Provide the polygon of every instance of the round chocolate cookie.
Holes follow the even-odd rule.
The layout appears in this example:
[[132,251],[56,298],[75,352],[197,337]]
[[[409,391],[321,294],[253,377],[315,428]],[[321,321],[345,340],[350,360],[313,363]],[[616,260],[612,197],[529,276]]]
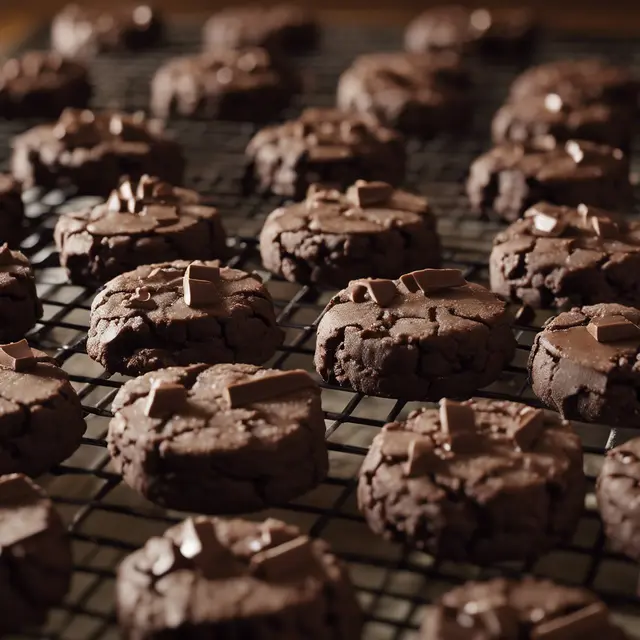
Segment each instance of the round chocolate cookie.
[[26,188],[37,186],[49,189],[74,185],[81,194],[107,196],[125,174],[135,180],[145,174],[155,175],[174,184],[181,184],[185,163],[180,144],[165,137],[160,120],[147,120],[143,113],[129,114],[118,112],[95,112],[88,110],[65,109],[57,122],[37,126],[13,138],[12,173]]
[[32,476],[39,476],[66,459],[79,447],[86,428],[80,401],[64,372],[44,353],[31,349],[25,339],[18,342],[0,345],[0,432],[2,439],[0,446],[0,474],[20,472]]
[[90,6],[75,4],[69,4],[54,17],[51,28],[51,44],[53,49],[68,57],[89,57],[103,52],[126,51],[133,51],[151,47],[159,43],[163,35],[163,23],[156,10],[146,4],[139,4],[125,0],[118,0],[114,3],[103,2]]
[[7,243],[12,247],[17,247],[23,238],[25,233],[24,226],[25,218],[24,205],[22,199],[22,188],[20,183],[8,173],[0,173],[0,243]]
[[404,181],[406,157],[403,139],[398,133],[381,125],[374,117],[364,114],[353,114],[336,109],[322,108],[305,109],[298,119],[262,129],[250,141],[246,151],[249,162],[246,175],[246,185],[262,192],[270,191],[276,194],[302,200],[310,185],[318,182],[330,184],[345,189],[357,180],[383,180],[395,186]]
[[242,362],[259,365],[272,357],[282,341],[282,332],[277,326],[272,299],[258,276],[227,267],[218,268],[218,262],[200,262],[177,261],[143,266],[118,276],[106,284],[93,301],[87,343],[87,353],[109,371],[137,375],[164,367],[200,363]]
[[582,203],[605,209],[624,209],[632,206],[633,193],[629,178],[629,164],[627,158],[620,149],[585,141],[571,140],[562,145],[549,138],[542,138],[523,144],[507,142],[497,146],[479,157],[472,163],[466,186],[467,194],[474,211],[482,215],[494,215],[510,222],[520,217],[526,209],[540,201],[575,207]]
[[22,474],[0,475],[0,593],[2,597],[0,623],[0,635],[15,633],[44,623],[49,609],[61,603],[70,588],[72,569],[71,544],[62,521],[51,501],[37,485]]
[[85,108],[91,99],[92,89],[86,66],[78,62],[65,60],[59,53],[30,51],[17,58],[8,59],[0,68],[0,116],[5,118],[56,117],[67,107]]
[[326,476],[328,465],[324,418],[321,408],[319,387],[306,372],[300,370],[280,371],[243,364],[199,365],[183,368],[173,367],[153,372],[126,383],[113,402],[115,416],[109,425],[108,446],[115,466],[129,485],[150,500],[168,508],[214,514],[250,512],[285,503],[316,487]]
[[611,620],[608,608],[596,595],[584,589],[560,585],[549,580],[526,577],[518,581],[499,578],[483,582],[469,582],[446,593],[427,609],[418,638],[422,640],[487,640],[491,639],[516,640],[627,640],[629,636]]
[[640,560],[640,438],[635,438],[607,452],[596,486],[596,491],[599,509],[607,537],[613,548],[635,560]]
[[363,617],[346,569],[326,542],[303,536],[298,528],[271,518],[261,522],[198,517],[183,522],[167,530],[162,536],[149,539],[144,547],[125,558],[118,570],[116,597],[119,624],[125,639],[238,638],[268,640],[356,640],[362,636]]
[[427,56],[400,52],[396,53],[375,53],[362,55],[340,76],[337,92],[337,103],[340,108],[374,116],[387,125],[407,133],[428,137],[443,132],[460,130],[470,121],[471,109],[469,75],[456,55]]
[[545,96],[532,96],[513,102],[508,102],[495,114],[492,124],[492,134],[495,144],[509,141],[525,143],[540,137],[550,136],[559,141],[566,141],[573,138],[587,140],[627,150],[631,143],[634,125],[631,111],[627,108],[600,102],[571,106],[564,103],[558,94],[552,93]]
[[445,397],[469,396],[476,390],[495,381],[514,354],[516,344],[511,329],[511,322],[504,302],[481,285],[466,282],[460,271],[453,269],[425,269],[404,275],[398,280],[356,280],[331,299],[318,325],[315,356],[316,369],[325,381],[343,386],[347,385],[364,394],[386,396],[408,400],[435,400]]
[[371,529],[384,537],[425,551],[439,559],[480,563],[532,560],[573,534],[582,511],[586,489],[580,439],[569,424],[554,414],[513,402],[475,399],[460,404],[449,400],[441,400],[439,409],[421,409],[410,414],[406,421],[388,424],[374,439],[360,471],[357,502]]
[[137,184],[126,180],[111,195],[106,203],[82,210],[61,215],[56,224],[54,236],[60,256],[60,263],[66,270],[70,280],[75,284],[92,285],[103,283],[120,274],[142,265],[178,259],[193,260],[206,260],[224,257],[226,253],[225,234],[218,212],[214,207],[203,205],[197,192],[173,186],[156,178],[143,176]]
[[570,310],[553,318],[535,338],[528,363],[530,379],[534,393],[548,406],[560,412],[564,418],[603,423],[612,426],[636,428],[640,425],[640,316],[640,310],[616,304],[599,304]]
[[264,121],[274,117],[291,102],[293,95],[300,89],[300,83],[295,73],[284,63],[270,55],[266,49],[256,47],[236,50],[229,49],[217,50],[196,56],[171,59],[156,72],[151,85],[151,111],[158,117],[180,116],[227,120],[252,121]]
[[203,33],[205,49],[234,49],[249,46],[257,46],[294,53],[309,51],[317,46],[320,35],[320,28],[314,15],[305,7],[293,4],[282,3],[268,7],[257,5],[249,5],[226,8],[212,15],[205,24]]
[[571,305],[586,305],[604,302],[614,302],[640,307],[640,222],[580,204],[577,209],[539,202],[505,230],[496,236],[490,259],[491,290],[503,297],[522,302],[534,308],[564,307]]
[[346,286],[350,280],[363,277],[398,277],[403,273],[421,268],[438,266],[440,261],[440,246],[435,219],[429,209],[427,199],[403,191],[395,190],[388,183],[359,181],[347,190],[346,194],[314,185],[310,188],[305,201],[279,208],[268,216],[260,236],[260,250],[263,264],[266,268],[290,281],[305,284],[319,283],[337,287]]

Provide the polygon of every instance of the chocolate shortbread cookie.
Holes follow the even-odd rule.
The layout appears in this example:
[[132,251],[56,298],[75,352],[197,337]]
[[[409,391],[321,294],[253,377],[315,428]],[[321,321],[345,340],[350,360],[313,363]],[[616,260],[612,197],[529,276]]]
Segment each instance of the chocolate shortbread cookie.
[[183,368],[173,367],[153,372],[126,383],[113,402],[115,416],[109,425],[108,446],[115,466],[128,484],[150,500],[169,508],[213,514],[250,512],[284,503],[309,491],[325,478],[328,466],[328,455],[324,438],[325,428],[318,386],[307,373],[298,370],[284,372],[242,364],[221,364],[213,366],[202,364]]
[[366,394],[386,396],[408,400],[422,400],[466,396],[496,380],[514,354],[515,343],[505,302],[480,285],[466,282],[460,271],[452,269],[425,269],[404,275],[397,281],[376,279],[355,281],[331,299],[318,325],[315,356],[316,369],[323,379],[334,384],[349,385],[355,390]]
[[282,331],[277,326],[272,299],[258,276],[227,267],[219,267],[217,262],[201,262],[176,261],[142,266],[118,276],[109,282],[93,301],[87,343],[87,354],[110,371],[135,375],[170,366],[206,363],[239,362],[259,365],[272,357],[282,341]]
[[483,582],[469,582],[446,593],[427,609],[418,640],[483,640],[492,638],[508,640],[627,640],[628,636],[611,620],[608,608],[596,595],[584,589],[559,585],[549,580],[526,577],[518,581],[499,578]]
[[490,259],[491,290],[503,296],[539,308],[577,306],[608,302],[614,302],[640,307],[640,222],[585,205],[575,208],[539,203],[526,211],[523,218],[512,223],[507,229],[496,236]]
[[26,188],[37,186],[49,189],[73,185],[82,194],[107,196],[118,184],[124,174],[135,180],[145,174],[155,175],[174,184],[181,184],[185,163],[180,144],[165,137],[161,121],[146,119],[143,113],[129,114],[118,112],[95,112],[88,110],[65,109],[57,122],[37,126],[13,138],[12,173]]
[[68,57],[88,57],[105,52],[134,51],[152,47],[162,40],[164,28],[162,19],[156,10],[147,4],[139,4],[125,0],[109,3],[103,1],[97,4],[93,3],[89,6],[76,4],[69,4],[54,17],[51,27],[51,43],[53,49]]
[[70,588],[72,569],[71,544],[62,522],[51,501],[37,485],[22,474],[0,475],[0,593],[2,597],[0,605],[0,635],[15,633],[44,623],[49,609],[61,603]]
[[535,338],[528,364],[532,389],[542,402],[561,413],[565,418],[604,423],[611,426],[638,428],[640,422],[640,313],[638,309],[615,304],[599,304],[575,309],[553,318]]
[[66,107],[86,108],[93,93],[86,66],[78,62],[64,59],[60,54],[53,52],[30,51],[17,58],[9,58],[0,68],[0,118],[57,117]]
[[305,284],[319,283],[339,287],[346,286],[350,280],[363,277],[398,277],[405,272],[426,267],[438,266],[440,261],[440,245],[436,230],[435,218],[429,209],[427,199],[394,188],[387,183],[358,181],[344,193],[315,185],[310,188],[305,201],[279,208],[268,216],[260,236],[260,250],[263,264],[266,268],[290,281]]
[[20,472],[34,477],[48,471],[71,455],[79,446],[86,427],[80,402],[65,373],[44,353],[31,349],[24,339],[19,342],[0,345],[0,474]]
[[513,402],[474,399],[460,404],[447,400],[440,401],[440,409],[421,409],[411,414],[406,421],[388,424],[374,439],[360,471],[357,502],[371,529],[379,535],[426,551],[438,559],[483,563],[532,560],[573,534],[583,508],[586,485],[583,469],[580,439],[569,424],[554,414]]
[[373,115],[387,125],[407,133],[428,137],[444,132],[458,131],[470,122],[471,110],[469,75],[457,56],[444,54],[429,56],[399,52],[395,53],[373,53],[360,56],[340,77],[337,92],[337,104],[340,108]]
[[23,238],[25,232],[24,228],[25,216],[24,205],[22,199],[22,188],[20,183],[10,174],[0,173],[0,243],[7,243],[12,247],[17,247]]
[[542,138],[523,144],[507,142],[497,146],[479,157],[472,163],[466,189],[472,208],[479,214],[496,216],[510,222],[520,217],[525,210],[539,201],[547,201],[554,204],[577,206],[582,203],[591,206],[617,210],[630,207],[633,201],[633,193],[629,178],[629,161],[621,150],[591,142],[571,140],[563,144],[556,144],[552,138]]
[[383,126],[372,116],[348,113],[337,109],[314,108],[305,110],[298,119],[262,129],[249,142],[246,153],[249,162],[245,183],[261,192],[271,191],[276,194],[301,200],[312,183],[320,182],[346,188],[357,180],[383,180],[396,186],[404,180],[406,155],[402,137],[394,131]]
[[265,48],[254,47],[235,50],[231,49],[217,50],[194,56],[171,59],[155,73],[151,86],[151,111],[158,117],[165,118],[176,115],[190,117],[261,122],[273,118],[289,104],[300,87],[299,78],[284,62],[273,56]]
[[60,263],[66,270],[70,280],[76,284],[91,285],[99,284],[141,265],[181,259],[190,260],[206,260],[224,257],[226,253],[225,234],[218,212],[214,207],[202,204],[198,192],[173,186],[154,177],[144,176],[137,183],[126,180],[111,195],[106,203],[61,215],[56,225],[54,236],[60,256]]
[[363,617],[345,566],[333,553],[326,542],[303,536],[298,528],[270,518],[262,522],[240,520],[197,517],[170,528],[162,536],[149,539],[144,547],[127,557],[119,567],[116,591],[118,617],[124,639],[235,638],[269,640],[357,640],[362,635]]

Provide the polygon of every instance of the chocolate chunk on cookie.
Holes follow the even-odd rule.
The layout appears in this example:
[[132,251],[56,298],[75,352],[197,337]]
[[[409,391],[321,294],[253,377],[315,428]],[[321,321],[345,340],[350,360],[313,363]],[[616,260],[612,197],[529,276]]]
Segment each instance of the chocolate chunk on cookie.
[[394,131],[383,126],[373,116],[353,114],[336,109],[322,108],[305,109],[298,119],[262,129],[250,141],[246,151],[249,164],[247,168],[246,183],[260,192],[270,192],[302,200],[310,185],[317,182],[333,184],[345,189],[357,180],[383,180],[397,186],[404,180],[406,154],[401,136]]
[[311,185],[305,201],[279,208],[268,216],[260,236],[260,250],[263,263],[266,268],[290,281],[305,284],[321,283],[338,287],[346,286],[350,280],[363,277],[392,278],[415,269],[438,266],[440,259],[440,246],[434,217],[425,198],[395,189],[387,183],[358,181],[343,193],[334,189],[325,189],[318,185]]
[[250,512],[285,503],[309,491],[325,478],[328,466],[327,448],[324,440],[325,428],[318,386],[306,372],[296,370],[283,372],[244,364],[222,364],[211,366],[202,364],[183,368],[173,367],[150,373],[126,383],[114,400],[115,417],[109,425],[108,445],[114,464],[127,483],[150,500],[169,508],[213,514]]
[[553,318],[536,337],[531,352],[528,366],[533,391],[545,404],[561,413],[565,418],[604,423],[611,426],[637,428],[640,423],[640,313],[637,309],[616,304],[599,304],[575,309]]
[[332,298],[318,326],[315,357],[316,369],[324,380],[367,394],[386,396],[408,400],[439,399],[443,397],[468,396],[478,389],[495,381],[514,354],[515,341],[505,303],[482,286],[464,281],[461,271],[450,269],[425,269],[404,275],[398,280],[356,280]]
[[118,112],[95,112],[88,110],[65,109],[57,122],[37,126],[13,138],[12,173],[26,188],[37,186],[49,189],[73,185],[82,194],[107,196],[118,184],[123,174],[137,180],[144,174],[155,175],[174,184],[181,184],[185,163],[180,144],[165,137],[161,121],[146,119],[143,113],[129,114]]
[[61,262],[71,281],[77,284],[96,285],[141,265],[181,259],[190,260],[206,260],[224,257],[226,253],[225,234],[218,212],[214,207],[203,205],[198,192],[174,186],[157,178],[144,175],[139,181],[123,181],[118,189],[113,191],[106,203],[61,215],[56,225],[54,235]]
[[463,403],[441,400],[439,409],[421,409],[412,413],[406,421],[388,424],[374,440],[361,468],[358,489],[359,506],[372,530],[383,537],[426,551],[438,559],[483,563],[534,559],[573,534],[583,508],[586,484],[582,468],[581,444],[571,425],[554,414],[513,402],[474,399]]
[[633,193],[629,178],[629,161],[620,149],[585,141],[570,140],[563,144],[557,143],[551,138],[542,138],[523,144],[508,142],[498,145],[478,158],[472,163],[466,186],[467,194],[473,209],[483,215],[493,215],[510,222],[517,219],[531,206],[540,201],[576,207],[581,204],[616,210],[629,208],[633,201]]
[[260,364],[272,357],[282,341],[282,331],[277,327],[272,299],[258,277],[232,268],[218,266],[218,262],[175,261],[143,266],[118,276],[109,282],[93,301],[87,343],[87,354],[110,371],[136,375],[168,366],[208,363],[237,362]]
[[22,474],[0,475],[0,591],[2,595],[0,623],[0,635],[15,633],[44,623],[49,609],[61,603],[70,588],[72,569],[71,545],[63,524],[51,501],[38,486]]

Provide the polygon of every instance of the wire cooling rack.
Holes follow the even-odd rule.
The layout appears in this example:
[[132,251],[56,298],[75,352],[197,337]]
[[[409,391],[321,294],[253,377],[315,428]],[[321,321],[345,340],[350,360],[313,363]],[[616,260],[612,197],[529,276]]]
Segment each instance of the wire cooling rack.
[[[593,589],[612,607],[618,620],[631,631],[640,629],[640,604],[635,596],[638,570],[631,562],[607,550],[591,492],[575,539],[531,566],[512,564],[486,568],[437,561],[426,555],[383,542],[369,532],[355,505],[356,473],[372,439],[384,423],[404,416],[419,405],[371,397],[324,385],[323,400],[331,459],[329,478],[318,489],[284,507],[249,517],[277,516],[329,541],[348,563],[367,617],[366,640],[400,640],[414,637],[425,604],[451,586],[468,579],[531,572]],[[85,340],[93,291],[67,284],[51,240],[56,214],[83,204],[68,193],[31,191],[25,195],[31,233],[22,246],[36,267],[45,317],[28,337],[32,343],[52,354],[67,371],[82,400],[89,426],[81,448],[67,461],[41,480],[67,521],[74,546],[75,571],[72,589],[64,605],[53,612],[47,627],[25,637],[86,640],[118,638],[113,606],[114,570],[122,557],[187,514],[161,510],[129,490],[112,470],[104,441],[113,397],[125,378],[110,375],[85,355]],[[211,197],[222,212],[234,246],[233,266],[261,272],[276,302],[279,322],[288,335],[282,348],[268,366],[312,369],[316,322],[332,292],[285,283],[264,273],[257,258],[256,237],[264,218],[280,201],[242,195],[243,150],[254,129],[253,125],[181,121],[170,127],[186,148],[189,164],[187,184]],[[491,116],[504,98],[510,79],[526,63],[474,61],[475,120],[471,132],[458,139],[439,139],[425,143],[409,140],[408,186],[428,195],[438,217],[448,265],[463,268],[469,279],[486,283],[486,261],[496,225],[470,219],[461,185],[471,160],[489,146],[488,129]],[[173,24],[170,45],[156,52],[100,58],[91,65],[97,88],[94,106],[145,109],[150,76],[164,58],[199,50],[199,22]],[[337,75],[361,52],[401,48],[401,30],[329,27],[318,54],[296,60],[306,76],[307,92],[286,116],[294,115],[301,105],[332,105]],[[631,41],[550,37],[541,42],[528,64],[556,58],[599,54],[615,61],[638,66],[638,51]],[[536,405],[526,381],[526,358],[536,329],[531,326],[517,328],[519,348],[514,360],[497,383],[477,394],[485,397],[517,399]],[[593,425],[577,425],[583,441],[591,490],[606,447],[633,434]],[[0,148],[7,157],[11,136],[27,127],[24,122],[0,123]],[[23,47],[46,48],[47,35],[37,35]],[[539,313],[534,323],[538,328],[544,319]]]

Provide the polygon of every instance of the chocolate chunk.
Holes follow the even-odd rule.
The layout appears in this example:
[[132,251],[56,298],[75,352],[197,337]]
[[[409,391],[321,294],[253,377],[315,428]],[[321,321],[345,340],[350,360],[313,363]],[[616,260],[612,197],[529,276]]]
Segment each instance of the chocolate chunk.
[[586,634],[595,637],[596,630],[602,628],[602,639],[608,637],[609,625],[609,617],[608,610],[603,602],[595,602],[590,605],[561,617],[556,618],[543,622],[535,627],[531,633],[532,640],[562,640],[569,637],[577,638]]
[[408,461],[405,466],[405,475],[408,477],[414,477],[421,476],[433,469],[433,464],[436,457],[434,449],[435,449],[433,441],[430,438],[419,437],[412,439],[409,444],[408,453]]
[[400,282],[405,286],[408,291],[412,293],[416,293],[419,289],[418,284],[412,272],[407,274],[400,275]]
[[189,568],[191,564],[181,553],[179,547],[172,541],[166,538],[159,538],[153,537],[147,543],[147,548],[152,560],[150,570],[153,576],[159,579],[177,570]]
[[430,292],[463,286],[467,283],[461,271],[457,269],[424,269],[419,271],[415,271],[407,275],[412,276],[420,290],[426,294]]
[[193,562],[207,574],[207,569],[213,569],[218,573],[224,564],[229,569],[229,564],[230,555],[228,551],[221,543],[217,536],[216,529],[209,520],[189,518],[183,523],[180,550],[181,555]]
[[618,225],[612,220],[605,217],[594,216],[590,218],[592,226],[597,236],[604,238],[614,238],[619,235]]
[[469,433],[475,431],[475,415],[472,408],[463,404],[443,398],[440,402],[440,408],[439,412],[441,427],[442,431],[446,434],[453,440],[457,435]]
[[599,343],[607,343],[635,339],[640,340],[640,327],[620,315],[614,315],[612,316],[596,317],[591,320],[587,326],[587,330]]
[[219,267],[207,265],[202,265],[191,263],[187,268],[185,275],[190,279],[206,281],[213,283],[217,282],[220,277],[220,271]]
[[312,378],[304,370],[292,370],[269,376],[255,377],[248,380],[231,385],[225,388],[224,395],[225,400],[230,408],[238,408],[254,403],[266,401],[286,395],[292,394],[304,389],[311,389],[317,387]]
[[539,438],[544,428],[544,412],[540,409],[528,408],[521,412],[518,423],[513,435],[514,440],[521,451],[528,451],[533,443]]
[[533,230],[536,235],[540,235],[552,237],[557,237],[561,236],[566,227],[564,221],[553,216],[538,212],[534,216],[533,220],[534,222],[532,231]]
[[379,307],[388,307],[397,295],[396,284],[392,280],[384,279],[368,279],[365,283],[370,299],[374,301]]
[[22,372],[31,369],[36,363],[36,356],[25,339],[16,342],[0,345],[0,368],[10,369],[17,372]]
[[363,208],[378,205],[386,204],[389,200],[394,190],[391,184],[379,181],[374,181],[370,182],[359,180],[351,187],[347,191],[346,197],[358,207]]
[[368,291],[366,286],[361,284],[356,284],[350,288],[350,298],[352,302],[357,303],[361,303],[366,301],[367,297]]
[[161,418],[179,411],[183,406],[188,396],[188,392],[183,385],[164,382],[161,382],[153,385],[146,403],[144,411],[145,415],[152,418]]
[[406,459],[409,457],[410,449],[413,442],[417,437],[416,434],[400,431],[391,430],[386,428],[380,436],[380,448],[383,455],[388,457]]
[[[175,206],[167,205],[148,205],[143,208],[141,213],[144,215],[151,216],[162,225],[163,224],[168,225],[177,222],[179,219],[178,211]],[[133,203],[137,203],[134,199]]]
[[17,263],[16,259],[13,254],[9,248],[8,243],[4,242],[0,247],[0,266],[7,266],[12,265]]
[[569,156],[573,159],[576,164],[579,164],[584,161],[585,157],[585,153],[584,149],[579,142],[572,140],[566,142],[565,146],[565,150]]
[[300,536],[278,546],[261,551],[253,556],[250,563],[256,574],[269,581],[281,582],[296,579],[300,574],[317,565],[317,560],[310,539],[306,536]]
[[219,299],[219,293],[216,284],[219,280],[219,268],[203,265],[197,265],[192,263],[187,268],[183,277],[184,300],[187,305],[191,307],[205,307],[213,304]]

